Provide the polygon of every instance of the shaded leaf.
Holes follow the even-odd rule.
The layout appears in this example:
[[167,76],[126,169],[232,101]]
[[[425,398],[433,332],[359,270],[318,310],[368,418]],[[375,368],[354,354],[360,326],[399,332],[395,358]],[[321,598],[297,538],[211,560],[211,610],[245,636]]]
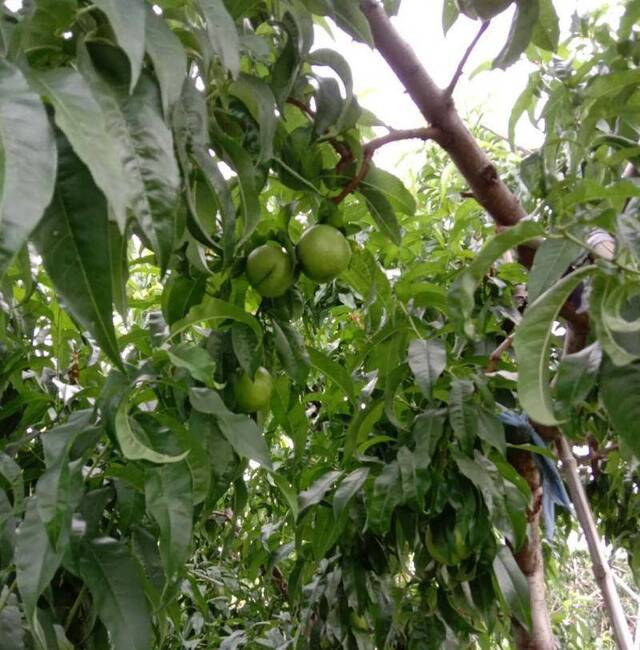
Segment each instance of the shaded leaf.
[[580,255],[583,249],[578,244],[566,239],[548,239],[542,242],[535,255],[533,265],[529,274],[527,287],[528,291],[528,299],[530,303],[534,302],[538,297],[548,289],[561,277],[566,273],[570,266]]
[[188,452],[175,456],[166,455],[153,450],[142,437],[141,433],[136,425],[132,426],[128,413],[128,401],[125,397],[121,402],[117,410],[115,417],[115,434],[123,454],[128,460],[146,460],[150,462],[159,464],[170,463],[177,463],[184,459]]
[[146,13],[144,0],[128,0],[125,4],[119,0],[94,0],[94,4],[100,8],[107,16],[111,24],[118,43],[127,55],[130,63],[131,70],[129,88],[132,93],[141,74],[145,50],[145,31]]
[[145,499],[147,512],[155,519],[160,531],[159,548],[167,580],[172,580],[184,569],[184,565],[189,555],[191,541],[193,510],[192,485],[190,473],[186,463],[176,463],[148,469],[145,478]]
[[369,474],[369,468],[365,467],[361,467],[353,471],[342,480],[335,491],[333,501],[333,509],[335,517],[339,517],[350,501],[364,484]]
[[30,76],[55,109],[54,115],[56,124],[65,134],[77,155],[89,169],[95,183],[106,196],[122,232],[127,220],[127,210],[130,204],[130,184],[122,164],[120,149],[107,130],[107,125],[104,114],[92,94],[89,86],[80,73],[70,68],[58,68],[45,71],[31,71]]
[[218,394],[212,390],[200,388],[191,388],[189,392],[190,401],[194,409],[202,413],[213,415],[217,418],[218,424],[222,433],[234,449],[240,456],[252,459],[267,469],[271,469],[272,465],[269,449],[255,422],[249,416],[233,413],[227,408]]
[[206,22],[207,31],[211,45],[226,69],[235,77],[240,73],[240,44],[237,30],[234,21],[222,0],[197,0]]
[[402,238],[401,230],[393,208],[386,196],[381,192],[375,189],[360,185],[357,193],[363,197],[367,208],[379,230],[396,245],[400,245]]
[[433,386],[446,367],[446,349],[442,341],[438,339],[430,340],[412,340],[409,346],[408,362],[412,372],[420,389],[426,397],[430,397]]
[[67,307],[76,320],[93,335],[103,350],[118,366],[121,362],[112,317],[111,261],[108,248],[104,245],[108,240],[108,214],[106,201],[94,183],[89,171],[75,154],[66,138],[60,134],[57,139],[59,155],[58,180],[53,199],[34,235],[34,240],[48,274],[51,278],[57,291],[61,294]]
[[149,5],[146,5],[146,26],[145,37],[146,49],[152,61],[161,90],[163,111],[165,118],[169,118],[171,110],[180,98],[187,69],[187,57],[180,40],[169,27],[163,18],[157,15]]
[[15,255],[20,251],[39,222],[53,195],[56,173],[57,156],[54,137],[45,109],[36,93],[32,91],[20,70],[5,60],[0,62],[0,85],[3,91],[0,95],[0,139],[2,176],[0,190],[0,277],[5,272]]
[[152,647],[151,614],[139,577],[139,569],[125,544],[110,538],[104,538],[80,544],[77,550],[77,567],[93,598],[93,603],[98,615],[108,630],[113,650],[147,650]]

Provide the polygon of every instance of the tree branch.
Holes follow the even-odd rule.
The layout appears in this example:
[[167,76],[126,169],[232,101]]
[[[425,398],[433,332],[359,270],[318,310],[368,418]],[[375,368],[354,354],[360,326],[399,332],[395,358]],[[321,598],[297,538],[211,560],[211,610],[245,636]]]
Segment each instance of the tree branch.
[[[336,197],[332,200],[339,205],[346,197],[354,191],[366,176],[369,170],[371,160],[376,151],[383,146],[390,143],[411,139],[419,139],[424,141],[432,139],[437,141],[440,136],[439,129],[432,127],[424,127],[420,128],[403,130],[392,130],[386,135],[372,140],[363,147],[363,162],[358,172]],[[337,165],[341,166],[342,161]]]
[[576,513],[586,539],[591,559],[594,576],[603,596],[617,643],[618,647],[622,650],[632,650],[634,646],[627,621],[615,584],[612,572],[606,558],[590,506],[579,476],[576,460],[567,440],[560,432],[556,439],[556,444]]
[[488,20],[483,22],[478,32],[465,52],[453,76],[451,81],[444,92],[451,98],[451,97],[460,78],[470,55],[484,33],[490,25],[490,20]]

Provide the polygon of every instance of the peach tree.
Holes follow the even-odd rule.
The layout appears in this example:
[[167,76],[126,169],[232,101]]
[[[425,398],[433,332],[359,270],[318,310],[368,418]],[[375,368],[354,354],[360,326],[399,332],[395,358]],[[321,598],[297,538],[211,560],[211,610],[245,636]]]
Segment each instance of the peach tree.
[[[443,29],[460,20],[476,20],[480,39],[496,14],[512,11],[512,28],[491,65],[505,69],[524,55],[535,68],[500,138],[480,125],[469,130],[453,102],[473,41],[447,88],[438,87],[389,19],[401,8],[399,0],[25,0],[16,12],[3,5],[0,34],[0,638],[1,650],[87,648],[377,648],[512,647],[550,650],[566,622],[555,620],[545,599],[545,562],[565,552],[569,531],[582,529],[617,644],[630,649],[631,636],[599,535],[626,553],[635,576],[640,572],[638,476],[640,445],[640,230],[638,215],[640,2],[629,0],[614,14],[576,15],[562,41],[552,0],[443,0]],[[339,51],[313,46],[317,29],[338,29],[376,49],[408,91],[392,101],[416,103],[426,122],[406,131],[384,123],[358,103],[349,63]],[[411,186],[374,163],[376,151],[391,142],[409,139],[424,142]],[[525,114],[545,132],[544,144],[534,153],[514,146],[515,127]]]

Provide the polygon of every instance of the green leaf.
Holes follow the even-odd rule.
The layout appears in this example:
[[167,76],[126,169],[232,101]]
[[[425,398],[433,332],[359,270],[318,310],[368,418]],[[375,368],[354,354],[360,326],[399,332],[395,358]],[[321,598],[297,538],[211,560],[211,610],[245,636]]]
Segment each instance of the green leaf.
[[0,476],[6,480],[11,489],[13,500],[13,512],[17,514],[22,512],[24,501],[24,486],[21,467],[9,456],[4,453],[0,453]]
[[208,151],[203,147],[194,147],[193,155],[198,164],[211,191],[216,198],[222,217],[222,239],[223,259],[225,267],[229,266],[232,262],[235,245],[235,229],[236,211],[228,185],[217,164]]
[[247,374],[253,377],[257,369],[261,365],[262,348],[253,330],[243,323],[234,322],[231,327],[231,339],[233,351],[240,366]]
[[552,0],[538,0],[539,4],[539,16],[532,35],[532,42],[539,47],[545,50],[553,52],[557,50],[560,36],[559,21],[558,16],[555,10]]
[[273,157],[273,142],[278,123],[276,115],[276,102],[272,91],[268,84],[261,79],[243,73],[229,88],[229,93],[239,99],[247,108],[259,126],[260,132],[260,161],[270,161]]
[[0,593],[0,599],[3,599],[4,606],[0,611],[0,650],[24,650],[24,635],[22,617],[21,611],[16,598],[13,594],[9,595],[7,592],[8,587],[5,587]]
[[531,615],[528,583],[526,578],[516,563],[511,552],[507,547],[503,546],[499,550],[493,562],[493,570],[503,599],[514,617],[525,627],[529,628],[531,624]]
[[130,81],[128,85],[131,93],[136,86],[142,69],[145,50],[145,32],[146,12],[144,0],[129,0],[125,4],[118,0],[94,0],[94,4],[100,8],[107,16],[111,24],[118,43],[127,55],[130,63]]
[[332,78],[325,78],[319,77],[317,80],[318,87],[315,94],[316,111],[314,119],[314,128],[316,135],[320,136],[337,123],[343,110],[343,101],[338,82]]
[[191,374],[193,378],[206,384],[210,384],[213,378],[215,368],[215,364],[209,353],[202,347],[195,344],[185,342],[168,349],[167,353],[172,363],[177,367],[186,369]]
[[578,244],[566,239],[546,239],[540,246],[536,252],[528,280],[528,299],[531,304],[558,280],[568,270],[570,265],[577,259],[583,250]]
[[371,165],[365,177],[361,182],[359,187],[371,188],[384,195],[394,210],[399,211],[410,216],[414,215],[417,208],[415,198],[398,177],[383,170]]
[[109,632],[109,637],[113,650],[148,650],[152,647],[151,614],[139,577],[140,569],[125,544],[110,538],[103,538],[95,541],[80,544],[77,550],[77,566],[80,574],[91,594],[97,614]]
[[295,490],[284,477],[279,474],[274,472],[271,476],[272,476],[274,482],[284,497],[291,511],[294,520],[297,519],[299,512],[297,495]]
[[534,72],[529,78],[526,88],[519,96],[514,104],[510,114],[508,128],[508,137],[511,148],[515,149],[515,129],[523,113],[527,111],[533,107],[537,101],[537,95],[541,82],[541,74]]
[[474,389],[472,381],[456,379],[452,382],[448,398],[449,408],[449,421],[454,432],[460,441],[461,447],[465,453],[470,453],[473,448],[477,433],[478,425],[477,410],[472,399]]
[[66,306],[75,319],[93,335],[105,353],[119,366],[121,362],[112,317],[111,261],[106,243],[108,239],[108,214],[107,205],[103,195],[95,185],[89,171],[75,154],[66,138],[61,135],[57,138],[59,155],[58,180],[53,199],[34,235],[34,240],[48,274],[51,278],[57,291],[63,296]]
[[425,397],[430,397],[433,386],[446,367],[446,349],[442,341],[438,339],[430,340],[412,340],[409,346],[408,359],[409,365],[419,387]]
[[493,414],[482,408],[476,408],[477,423],[476,432],[479,437],[497,449],[504,455],[506,454],[506,442],[504,428],[499,419]]
[[507,40],[506,44],[493,62],[493,67],[505,69],[517,61],[520,56],[525,50],[530,42],[539,17],[539,0],[518,0],[516,10]]
[[324,48],[313,51],[308,58],[308,62],[313,66],[329,66],[338,75],[344,84],[345,88],[347,102],[353,97],[353,82],[351,70],[348,62],[341,54],[334,50]]
[[58,68],[45,71],[31,71],[29,76],[55,109],[55,122],[64,133],[78,156],[90,170],[94,181],[107,198],[122,232],[127,221],[127,210],[130,204],[130,184],[123,166],[120,149],[108,131],[105,117],[89,86],[80,73],[70,68]]
[[602,360],[602,349],[599,343],[595,342],[582,350],[573,354],[568,354],[563,357],[558,370],[555,391],[556,398],[570,406],[575,407],[587,397],[595,384]]
[[312,348],[307,348],[310,364],[334,382],[341,388],[352,403],[355,403],[355,393],[353,383],[350,375],[344,367],[324,354]]
[[470,318],[474,305],[474,292],[494,262],[509,250],[542,234],[543,230],[541,225],[531,221],[525,220],[520,222],[515,226],[502,232],[488,241],[473,261],[456,279],[449,290],[448,299],[448,308],[451,319],[464,329],[468,336],[473,336],[474,330]]
[[324,498],[326,494],[333,485],[342,475],[341,471],[334,470],[326,473],[316,480],[310,487],[299,494],[298,501],[298,506],[300,512],[313,505],[320,503]]
[[360,9],[358,0],[331,0],[333,4],[335,12],[335,19],[338,26],[358,41],[365,43],[373,47],[374,43],[373,38],[369,24],[365,16]]
[[25,516],[17,531],[16,539],[15,558],[17,584],[25,611],[27,620],[32,624],[38,598],[53,578],[61,562],[64,549],[54,550],[49,540],[45,526],[39,516],[36,497],[32,497],[27,500]]
[[385,195],[381,192],[375,189],[360,185],[358,189],[357,193],[364,198],[365,204],[375,223],[383,235],[385,235],[390,241],[399,246],[402,240],[402,233],[394,210],[391,204]]
[[216,142],[223,150],[231,166],[237,174],[237,180],[236,185],[240,198],[244,223],[241,235],[236,245],[237,248],[243,245],[251,236],[260,222],[261,215],[259,197],[259,187],[260,183],[257,171],[250,156],[245,149],[234,140],[218,132],[215,136]]
[[608,357],[617,365],[622,366],[629,364],[640,357],[640,351],[637,333],[640,326],[640,320],[637,308],[632,311],[632,319],[628,320],[622,316],[622,311],[630,297],[638,292],[638,286],[628,280],[623,284],[618,277],[599,274],[593,279],[590,298],[591,317],[597,333],[598,339]]
[[[99,68],[95,69],[86,49],[81,48],[79,56],[80,67],[103,111],[107,120],[107,130],[118,146],[129,184],[133,213],[157,258],[162,273],[167,268],[175,237],[175,224],[180,176],[174,153],[173,137],[162,116],[158,89],[154,81],[145,74],[140,79],[134,92],[129,95],[118,52],[109,46],[93,45],[90,51]],[[103,71],[110,75],[104,76]]]
[[126,322],[127,316],[127,282],[129,275],[128,256],[128,238],[123,236],[115,222],[109,220],[108,227],[108,244],[111,273],[113,299],[116,308],[119,313]]
[[301,384],[305,382],[309,372],[310,360],[309,354],[305,345],[304,339],[297,330],[287,323],[281,323],[274,320],[272,322],[274,334],[274,342],[277,353],[281,363],[285,371],[293,381]]
[[173,107],[179,100],[182,92],[182,88],[187,71],[187,57],[181,42],[161,16],[156,15],[151,6],[146,5],[146,26],[145,37],[146,49],[152,61],[161,90],[163,111],[165,118],[169,119]]
[[223,65],[235,79],[240,72],[240,44],[237,30],[233,19],[227,10],[222,0],[196,0],[204,16],[210,43]]
[[554,414],[549,382],[550,378],[550,353],[553,323],[557,318],[561,308],[577,285],[594,271],[595,266],[587,266],[579,269],[562,279],[549,289],[527,308],[521,322],[517,327],[514,339],[514,343],[518,364],[518,394],[521,405],[533,420],[544,425],[556,425],[558,421]]
[[216,416],[220,430],[239,456],[251,459],[260,464],[267,469],[272,469],[271,459],[269,449],[255,422],[249,416],[233,413],[227,408],[218,394],[212,390],[201,388],[191,388],[189,392],[190,401],[194,409],[202,413]]
[[73,515],[84,494],[82,471],[84,459],[71,451],[77,441],[88,434],[91,446],[102,433],[102,427],[92,427],[93,412],[84,410],[73,413],[66,424],[51,429],[43,438],[43,446],[46,468],[39,478],[35,489],[38,511],[41,521],[45,524],[50,540],[56,549],[60,538],[67,540]]
[[342,480],[335,491],[333,501],[333,509],[335,518],[338,519],[350,501],[360,489],[365,482],[369,474],[370,469],[364,466],[353,471]]
[[368,510],[371,529],[380,532],[388,529],[391,516],[395,507],[401,503],[402,499],[402,487],[399,464],[394,460],[384,466],[381,474],[375,479],[372,494],[370,498]]
[[192,485],[191,476],[187,464],[183,462],[147,469],[145,477],[145,499],[147,512],[154,518],[159,528],[159,549],[168,582],[174,579],[184,570],[184,565],[189,556],[191,541],[193,510]]
[[443,33],[445,36],[461,14],[456,4],[455,0],[444,0],[442,18],[442,25]]
[[0,214],[0,276],[2,276],[15,256],[22,248],[41,218],[52,197],[55,183],[57,158],[54,136],[45,109],[36,93],[32,91],[20,70],[5,60],[0,60],[0,85],[4,91],[0,95]]
[[121,402],[116,412],[115,421],[115,434],[124,457],[130,460],[146,460],[150,462],[159,464],[170,463],[177,463],[184,459],[188,452],[183,453],[177,456],[171,456],[157,452],[149,447],[147,443],[143,440],[137,426],[132,427],[128,412],[128,401],[125,397]]
[[262,330],[257,320],[252,316],[239,307],[216,298],[206,297],[202,303],[191,308],[189,312],[185,318],[175,323],[172,327],[172,336],[176,336],[177,334],[194,325],[206,322],[232,320],[242,323],[250,327],[256,335],[258,341],[262,342]]
[[601,369],[599,391],[616,433],[620,438],[632,451],[636,457],[640,459],[640,401],[638,397],[640,389],[640,362],[636,362],[623,366],[617,366],[609,359],[605,359]]

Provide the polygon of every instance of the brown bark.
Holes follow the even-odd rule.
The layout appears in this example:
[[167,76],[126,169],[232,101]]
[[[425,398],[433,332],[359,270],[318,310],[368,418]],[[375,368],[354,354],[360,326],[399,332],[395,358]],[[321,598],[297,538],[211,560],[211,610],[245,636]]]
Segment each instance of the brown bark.
[[514,551],[514,558],[527,579],[529,587],[532,622],[530,634],[520,626],[514,625],[515,639],[519,650],[554,650],[556,646],[546,602],[546,590],[540,528],[540,520],[542,496],[542,485],[537,463],[530,452],[512,451],[509,455],[509,461],[522,477],[527,481],[532,493],[532,503],[528,511],[528,533],[527,538],[520,549]]

